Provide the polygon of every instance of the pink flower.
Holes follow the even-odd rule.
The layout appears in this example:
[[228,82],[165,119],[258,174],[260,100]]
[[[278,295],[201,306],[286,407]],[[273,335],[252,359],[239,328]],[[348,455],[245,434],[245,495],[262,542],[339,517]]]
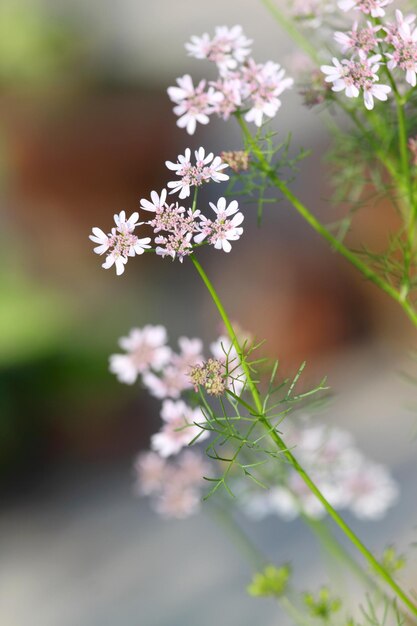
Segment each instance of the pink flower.
[[259,128],[262,124],[264,115],[271,118],[275,116],[281,105],[281,101],[279,97],[285,90],[290,88],[293,84],[293,78],[285,78],[285,70],[281,68],[279,64],[274,63],[270,61],[264,64],[256,64],[253,59],[249,59],[246,66],[243,67],[242,72],[244,84],[245,95],[249,100],[248,106],[249,110],[245,116],[245,120],[249,122],[254,122]]
[[100,228],[94,227],[92,230],[93,234],[88,237],[99,246],[94,247],[94,252],[101,255],[109,251],[105,261],[102,265],[106,270],[115,264],[117,275],[121,275],[124,271],[124,267],[130,257],[143,254],[145,250],[151,247],[149,244],[151,240],[149,237],[139,239],[133,232],[137,226],[143,224],[138,222],[139,216],[137,212],[133,213],[131,217],[126,220],[126,215],[124,211],[119,214],[113,215],[116,226],[107,236]]
[[200,408],[192,409],[180,400],[175,402],[171,400],[165,400],[162,405],[161,416],[164,423],[162,429],[151,437],[151,446],[154,451],[158,452],[162,457],[166,457],[177,454],[182,448],[191,444],[195,438],[198,442],[207,438],[209,434],[208,430],[204,430],[197,424],[203,424],[205,420]]
[[229,75],[216,81],[211,82],[211,84],[217,93],[221,94],[221,99],[220,96],[214,105],[213,109],[216,114],[224,120],[227,121],[231,115],[237,111],[242,104],[242,95],[244,88],[239,72],[234,75]]
[[195,164],[191,164],[191,150],[187,148],[184,155],[178,155],[176,164],[170,161],[166,161],[167,168],[176,173],[180,180],[168,182],[167,186],[171,189],[171,193],[179,192],[179,198],[184,199],[190,195],[190,188],[193,186],[199,186],[210,181],[219,182],[228,180],[229,176],[223,173],[223,170],[229,166],[225,163],[224,164],[219,156],[214,157],[214,153],[205,154],[205,149],[201,147],[194,152],[195,160]]
[[170,98],[176,105],[173,112],[178,116],[177,125],[181,128],[185,128],[190,135],[194,134],[197,122],[203,124],[208,124],[209,120],[209,116],[213,111],[213,107],[220,96],[219,97],[211,86],[206,91],[206,81],[202,79],[195,88],[190,75],[187,74],[177,79],[178,87],[169,87],[167,91]]
[[197,452],[190,450],[186,450],[179,455],[174,462],[165,460],[154,452],[143,453],[139,455],[135,465],[135,470],[137,474],[136,490],[138,494],[151,495],[153,506],[157,512],[164,517],[182,519],[198,512],[200,506],[201,492],[204,484],[202,478],[209,472],[209,467],[205,459]]
[[134,465],[134,469],[136,474],[136,490],[138,494],[148,495],[157,492],[163,488],[165,481],[169,479],[169,475],[167,475],[167,465],[164,459],[159,454],[149,451],[138,455]]
[[391,90],[391,87],[378,83],[379,79],[377,72],[379,68],[380,55],[374,55],[368,58],[361,49],[358,53],[359,57],[358,60],[350,60],[344,59],[340,62],[337,58],[333,58],[333,66],[322,65],[321,70],[326,75],[325,82],[333,82],[332,90],[336,92],[344,90],[347,97],[352,98],[358,97],[362,89],[365,106],[370,111],[374,106],[374,97],[382,101],[386,101]]
[[374,18],[382,17],[386,14],[384,8],[394,0],[339,0],[338,5],[341,10],[346,12],[352,9],[361,11],[361,12]]
[[[395,35],[392,35],[391,40],[394,50],[392,53],[387,53],[387,57],[390,59],[387,65],[389,69],[393,69],[397,67],[406,72],[406,81],[414,88],[417,83],[417,26],[412,30],[411,25],[414,20],[414,14],[404,19],[401,12],[397,11],[396,14],[398,28]],[[392,28],[391,33],[396,32]]]
[[[221,249],[226,252],[230,252],[232,247],[229,241],[237,241],[243,233],[243,229],[240,225],[244,219],[243,213],[238,212],[238,202],[234,199],[227,207],[226,200],[223,196],[217,201],[217,206],[210,202],[209,204],[217,216],[215,221],[210,220],[201,214],[200,219],[200,233],[193,238],[197,243],[201,243],[206,237],[210,243],[217,249]],[[229,219],[232,215],[233,219]]]
[[225,26],[215,28],[215,36],[211,39],[209,35],[205,32],[201,37],[191,36],[191,43],[184,44],[190,56],[200,59],[207,59],[215,63],[221,73],[225,73],[236,68],[238,64],[241,64],[250,53],[250,47],[252,40],[247,39],[242,30],[242,26],[235,26],[230,29]]
[[356,21],[353,26],[352,30],[345,33],[338,31],[334,33],[334,38],[341,47],[342,52],[345,52],[350,49],[358,50],[362,50],[367,54],[376,48],[381,39],[376,36],[376,34],[382,27],[378,25],[374,27],[368,20],[367,27],[358,29],[358,22]]
[[166,202],[167,194],[166,188],[165,190],[164,188],[159,196],[156,191],[151,191],[151,201],[144,199],[140,199],[140,204],[141,208],[147,211],[152,212],[162,212]]
[[133,328],[127,337],[122,337],[119,341],[120,347],[128,353],[126,354],[115,354],[110,356],[110,371],[116,375],[119,381],[128,384],[132,384],[136,381],[138,374],[142,374],[152,368],[158,370],[162,368],[169,360],[171,355],[171,350],[166,344],[167,338],[166,329],[162,326],[156,326],[146,325],[143,329]]
[[168,364],[158,376],[152,372],[145,372],[143,376],[143,382],[151,394],[157,398],[162,399],[167,398],[171,398],[175,399],[180,398],[182,392],[192,386],[188,376],[185,375],[183,371],[171,364]]

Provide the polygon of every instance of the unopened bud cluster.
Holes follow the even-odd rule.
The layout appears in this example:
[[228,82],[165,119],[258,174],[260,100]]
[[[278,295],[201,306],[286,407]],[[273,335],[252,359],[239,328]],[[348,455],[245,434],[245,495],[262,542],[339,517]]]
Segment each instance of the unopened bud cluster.
[[197,392],[199,387],[203,387],[209,395],[220,396],[224,394],[226,389],[225,372],[225,364],[219,360],[210,358],[209,360],[202,364],[193,367],[190,373],[190,378]]
[[249,154],[245,151],[223,151],[220,156],[223,162],[228,164],[234,172],[244,171],[248,170],[249,166]]

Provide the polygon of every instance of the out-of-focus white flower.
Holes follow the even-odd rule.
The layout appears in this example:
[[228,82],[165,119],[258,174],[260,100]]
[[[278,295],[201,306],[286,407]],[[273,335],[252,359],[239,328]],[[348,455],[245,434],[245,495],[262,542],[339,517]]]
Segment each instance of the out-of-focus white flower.
[[227,26],[216,27],[213,39],[206,32],[201,37],[195,36],[191,36],[191,42],[184,44],[190,56],[200,59],[206,59],[215,63],[221,73],[226,73],[236,68],[239,64],[243,63],[245,59],[250,53],[250,45],[253,43],[244,34],[241,26],[237,25],[229,29]]
[[209,204],[217,216],[214,222],[203,215],[200,216],[199,233],[194,237],[195,243],[200,243],[205,239],[217,249],[221,249],[225,252],[230,252],[232,247],[230,242],[238,240],[243,233],[243,228],[239,225],[243,222],[244,218],[242,213],[238,211],[238,202],[234,200],[227,207],[226,199],[223,197],[218,200],[217,206],[210,202]]
[[148,451],[139,454],[136,459],[134,464],[134,468],[136,476],[135,489],[138,494],[149,495],[159,492],[163,488],[165,481],[169,479],[169,475],[167,475],[167,465],[164,459],[158,454],[152,451]]
[[151,247],[148,243],[152,240],[148,237],[140,239],[133,233],[136,227],[143,223],[138,222],[139,216],[137,212],[133,213],[128,220],[124,210],[119,214],[114,215],[114,219],[116,226],[107,236],[100,228],[95,227],[91,230],[93,234],[89,236],[90,240],[99,245],[94,248],[94,252],[101,255],[108,252],[105,262],[101,266],[106,269],[115,265],[117,275],[121,275],[124,271],[128,258],[137,255],[143,254],[145,250]]
[[171,349],[166,345],[167,339],[166,329],[162,326],[157,326],[147,325],[141,329],[137,328],[132,329],[127,337],[122,337],[119,341],[120,347],[128,353],[126,354],[115,354],[110,356],[110,371],[116,375],[119,381],[128,384],[132,384],[136,381],[138,374],[141,374],[151,369],[160,370],[169,360],[171,356]]
[[385,14],[385,7],[389,5],[394,0],[338,0],[338,6],[341,10],[346,12],[352,9],[361,11],[363,14],[370,15],[374,18],[383,17]]
[[[360,519],[381,519],[390,507],[394,505],[398,497],[398,487],[386,468],[367,460],[357,449],[350,434],[342,430],[321,424],[288,426],[285,433],[285,441],[289,448],[294,450],[297,459],[332,507],[337,510],[348,509]],[[249,491],[243,493],[243,508],[250,516],[260,518],[270,514],[275,514],[285,520],[291,520],[302,513],[314,519],[319,519],[325,515],[325,509],[300,476],[292,467],[286,467],[284,471],[272,473],[270,478],[273,486],[262,493]]]
[[355,471],[346,477],[344,484],[344,488],[350,499],[349,505],[353,513],[360,519],[379,520],[386,514],[387,509],[394,505],[398,498],[399,494],[399,489],[387,470],[384,466],[372,463],[363,458],[361,463],[359,463]]
[[151,495],[153,506],[158,513],[164,517],[182,519],[198,512],[200,507],[201,493],[204,483],[202,479],[209,473],[209,466],[205,458],[198,452],[191,450],[185,450],[175,457],[175,461],[167,461],[154,452],[142,453],[138,458],[135,464],[137,476],[136,490],[138,494]]
[[313,28],[318,28],[321,24],[326,14],[333,13],[335,9],[334,2],[327,0],[293,0],[290,7],[291,15],[297,20],[303,23],[303,25]]
[[151,441],[151,446],[154,451],[158,452],[162,457],[166,457],[177,454],[184,447],[189,445],[198,436],[197,441],[201,441],[207,438],[209,434],[208,430],[204,430],[197,424],[203,424],[205,420],[200,408],[193,409],[180,400],[175,402],[171,400],[165,400],[162,405],[161,416],[164,424],[161,430],[152,436]]

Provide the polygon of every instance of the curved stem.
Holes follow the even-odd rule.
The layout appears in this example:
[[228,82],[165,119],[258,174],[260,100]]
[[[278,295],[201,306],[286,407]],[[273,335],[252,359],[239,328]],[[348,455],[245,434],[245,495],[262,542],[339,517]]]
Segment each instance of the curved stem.
[[249,366],[227,313],[213,285],[196,257],[192,254],[190,258],[209,292],[215,304],[224,323],[230,338],[239,358],[256,409],[259,422],[268,432],[271,438],[288,461],[301,477],[312,492],[321,503],[328,514],[341,529],[356,548],[368,562],[379,576],[403,602],[413,614],[417,616],[417,607],[362,542],[344,520],[331,505],[286,445],[263,411],[263,406],[258,389],[252,378]]
[[382,278],[356,255],[352,252],[326,228],[279,178],[268,162],[251,135],[243,119],[239,114],[235,114],[244,136],[246,140],[259,162],[263,170],[268,176],[271,181],[290,202],[297,211],[314,230],[327,241],[331,244],[332,248],[340,254],[356,268],[361,272],[363,276],[372,282],[386,293],[394,300],[399,303],[401,307],[412,322],[417,328],[417,313],[405,297],[403,292],[399,292],[389,283]]

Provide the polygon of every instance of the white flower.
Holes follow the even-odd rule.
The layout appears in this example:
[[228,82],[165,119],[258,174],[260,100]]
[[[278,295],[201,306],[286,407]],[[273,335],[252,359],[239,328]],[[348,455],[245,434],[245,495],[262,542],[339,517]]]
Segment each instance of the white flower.
[[325,82],[333,82],[332,90],[336,92],[344,90],[347,97],[351,98],[355,98],[359,96],[362,89],[365,106],[370,111],[374,106],[374,97],[382,101],[386,101],[391,90],[390,86],[377,83],[380,80],[377,73],[379,68],[380,55],[374,55],[368,58],[362,50],[358,50],[358,60],[350,60],[344,59],[340,62],[337,58],[332,58],[334,66],[321,65],[322,72],[326,75]]
[[224,74],[231,70],[235,69],[237,65],[243,63],[245,59],[250,53],[250,47],[252,40],[247,39],[242,30],[242,26],[235,26],[230,29],[225,26],[215,28],[215,35],[212,40],[206,32],[201,37],[195,36],[191,36],[191,43],[184,44],[190,56],[200,59],[206,59],[216,63],[220,73]]
[[195,164],[191,164],[191,150],[187,148],[184,154],[177,157],[177,162],[166,161],[166,167],[177,174],[181,180],[171,181],[166,185],[171,189],[171,193],[179,192],[179,198],[183,199],[190,195],[190,188],[194,186],[199,186],[210,181],[218,182],[227,181],[230,177],[222,172],[228,165],[222,161],[219,156],[214,157],[214,153],[205,154],[205,149],[201,147],[194,152],[195,160]]
[[109,251],[105,261],[102,265],[103,268],[107,269],[115,265],[117,275],[121,275],[124,271],[124,267],[130,257],[143,254],[145,250],[151,247],[149,244],[151,240],[149,237],[139,239],[133,232],[137,226],[143,224],[138,222],[139,216],[138,212],[133,213],[128,220],[124,210],[119,214],[115,214],[114,219],[116,226],[107,236],[102,230],[96,227],[92,229],[93,234],[89,236],[91,240],[99,245],[94,248],[94,252],[101,255]]
[[160,369],[169,361],[171,354],[170,348],[166,346],[167,337],[166,330],[163,326],[158,326],[146,325],[143,329],[133,328],[127,337],[122,337],[119,341],[120,347],[128,353],[126,354],[115,354],[110,356],[110,371],[116,375],[119,381],[128,384],[132,384],[136,381],[138,374],[142,374],[152,368],[158,370]]
[[350,498],[350,507],[354,514],[360,519],[378,520],[384,516],[388,508],[394,505],[398,498],[399,494],[398,487],[386,469],[383,465],[374,464],[362,459],[362,462],[357,466],[356,470],[347,476],[343,486]]
[[151,495],[153,505],[156,511],[164,517],[182,519],[196,513],[200,507],[201,490],[204,484],[202,478],[208,473],[209,469],[207,462],[199,453],[191,450],[185,450],[178,456],[174,462],[165,460],[154,452],[150,452],[139,455],[135,465],[135,469],[137,473],[137,481],[136,490],[138,494]]
[[141,199],[140,204],[141,208],[147,211],[154,212],[161,212],[165,206],[167,195],[166,189],[163,189],[159,196],[156,191],[151,191],[151,201],[145,199]]
[[338,5],[341,10],[346,12],[352,9],[358,10],[367,15],[370,15],[374,18],[382,17],[386,14],[384,8],[394,0],[339,0]]
[[196,235],[194,239],[196,243],[200,243],[207,238],[210,244],[214,245],[215,248],[226,252],[230,252],[232,247],[230,241],[237,241],[243,233],[243,229],[240,225],[244,219],[243,213],[238,212],[238,202],[234,200],[227,207],[226,200],[223,196],[217,201],[217,206],[210,202],[209,204],[217,216],[215,221],[210,220],[203,215],[200,216],[200,233]]
[[157,513],[164,517],[178,519],[184,519],[198,512],[200,508],[200,495],[198,491],[194,489],[181,487],[177,488],[174,486],[167,486],[166,488],[159,496],[156,500],[154,505]]
[[171,364],[168,364],[158,376],[152,372],[145,372],[142,379],[144,384],[152,395],[159,399],[170,398],[176,399],[180,397],[181,393],[192,386],[189,377],[185,375],[183,371]]
[[149,451],[144,453],[140,453],[136,459],[134,466],[134,468],[136,475],[136,484],[135,489],[138,494],[149,495],[162,489],[165,481],[169,479],[169,475],[167,475],[167,465],[164,459],[157,453]]
[[269,61],[264,64],[256,64],[253,59],[249,59],[247,64],[242,71],[245,92],[244,96],[250,99],[249,110],[245,116],[245,120],[249,122],[254,122],[259,128],[262,124],[264,115],[271,118],[275,116],[281,105],[281,101],[279,97],[284,91],[293,85],[293,78],[285,78],[285,70],[278,64]]
[[208,124],[209,120],[209,116],[213,111],[213,105],[222,97],[210,86],[206,91],[206,81],[202,80],[195,88],[190,75],[187,74],[177,79],[178,87],[169,87],[167,91],[170,98],[176,105],[173,112],[178,116],[177,125],[181,128],[185,128],[190,135],[194,134],[197,123]]
[[403,18],[401,11],[397,11],[396,16],[398,27],[395,34],[392,29],[391,43],[394,47],[393,53],[387,53],[387,57],[390,59],[387,65],[389,69],[393,69],[397,67],[406,72],[406,82],[415,87],[417,83],[417,27],[411,29],[415,16],[411,15]]
[[205,420],[200,408],[193,409],[188,406],[182,401],[165,400],[162,405],[161,416],[164,422],[162,429],[151,437],[151,448],[164,458],[176,454],[184,447],[189,445],[193,440],[200,441],[206,439],[210,433],[206,430],[204,430],[197,424],[202,424]]

